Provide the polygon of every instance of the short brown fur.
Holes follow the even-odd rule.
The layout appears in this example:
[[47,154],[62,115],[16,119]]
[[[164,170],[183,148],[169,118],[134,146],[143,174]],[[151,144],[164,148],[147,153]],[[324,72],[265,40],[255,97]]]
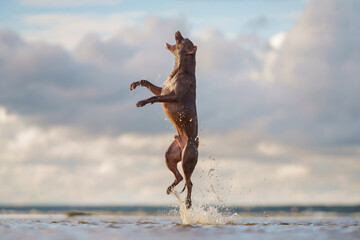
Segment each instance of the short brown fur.
[[175,35],[176,45],[166,44],[166,48],[175,55],[175,65],[172,72],[165,81],[162,87],[158,87],[146,80],[137,81],[132,83],[130,87],[130,91],[135,89],[138,86],[143,86],[148,88],[155,96],[138,102],[135,107],[142,107],[149,103],[161,102],[164,111],[174,126],[177,132],[175,139],[168,148],[165,154],[166,164],[169,169],[175,175],[175,181],[166,190],[168,195],[176,185],[184,179],[177,169],[177,163],[181,161],[182,165],[187,189],[186,208],[191,208],[191,197],[192,187],[191,176],[197,163],[198,157],[198,147],[199,143],[198,136],[198,121],[196,107],[196,88],[195,67],[196,63],[195,58],[197,48],[188,38],[183,38],[179,30]]

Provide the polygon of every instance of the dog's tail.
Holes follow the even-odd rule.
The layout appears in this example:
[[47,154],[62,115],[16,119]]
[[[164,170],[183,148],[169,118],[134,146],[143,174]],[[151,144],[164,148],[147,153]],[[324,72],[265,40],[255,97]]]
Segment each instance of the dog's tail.
[[180,194],[183,193],[186,188],[187,184],[186,186],[186,182],[181,192],[180,193]]

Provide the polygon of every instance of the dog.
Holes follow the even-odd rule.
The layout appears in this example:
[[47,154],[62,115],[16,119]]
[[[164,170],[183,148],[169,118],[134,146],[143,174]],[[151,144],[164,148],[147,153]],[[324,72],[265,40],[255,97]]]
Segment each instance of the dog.
[[197,48],[188,38],[184,38],[178,30],[175,34],[175,39],[176,43],[173,45],[166,43],[165,46],[175,57],[175,65],[173,70],[164,83],[162,87],[158,87],[146,80],[142,80],[134,82],[130,85],[130,91],[134,90],[137,86],[142,86],[148,88],[155,96],[137,102],[136,107],[142,107],[149,103],[153,103],[160,102],[164,111],[168,118],[174,126],[177,132],[175,139],[168,148],[165,154],[165,158],[167,167],[175,175],[175,180],[167,189],[167,194],[170,194],[173,189],[177,185],[183,180],[183,176],[179,172],[177,168],[177,163],[182,162],[182,166],[185,179],[185,184],[183,191],[187,188],[187,195],[185,205],[187,209],[191,208],[191,194],[193,185],[191,180],[191,176],[194,170],[198,160],[198,148],[199,144],[198,131],[198,121],[196,105],[196,84],[195,69],[196,63],[195,59]]

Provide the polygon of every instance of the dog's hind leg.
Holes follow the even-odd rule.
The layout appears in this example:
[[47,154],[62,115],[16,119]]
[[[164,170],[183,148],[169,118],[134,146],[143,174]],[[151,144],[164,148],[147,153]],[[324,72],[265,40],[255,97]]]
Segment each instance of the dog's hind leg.
[[181,174],[179,172],[177,168],[177,163],[181,161],[181,154],[182,152],[177,140],[174,140],[167,150],[165,154],[165,156],[166,164],[169,170],[173,173],[175,177],[175,181],[167,188],[167,194],[170,194],[173,188],[179,183],[183,180],[183,178]]
[[186,183],[187,191],[187,195],[185,204],[187,209],[191,208],[192,203],[191,201],[191,197],[192,187],[193,185],[191,181],[191,176],[194,170],[198,160],[198,146],[199,142],[197,137],[195,138],[190,138],[190,136],[185,147],[183,151],[182,160],[182,164]]

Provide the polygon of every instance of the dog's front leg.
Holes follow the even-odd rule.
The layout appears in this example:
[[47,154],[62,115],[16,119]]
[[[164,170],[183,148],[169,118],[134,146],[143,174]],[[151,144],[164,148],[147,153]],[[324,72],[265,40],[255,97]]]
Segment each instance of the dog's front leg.
[[149,103],[154,104],[152,103],[159,102],[178,102],[180,100],[178,96],[176,96],[175,92],[171,92],[168,94],[164,95],[156,96],[143,100],[139,101],[136,105],[136,107],[140,107],[144,106]]
[[139,80],[141,81],[133,82],[130,86],[130,91],[134,90],[137,86],[143,86],[149,89],[154,95],[159,96],[161,94],[162,88],[155,85],[146,80]]

